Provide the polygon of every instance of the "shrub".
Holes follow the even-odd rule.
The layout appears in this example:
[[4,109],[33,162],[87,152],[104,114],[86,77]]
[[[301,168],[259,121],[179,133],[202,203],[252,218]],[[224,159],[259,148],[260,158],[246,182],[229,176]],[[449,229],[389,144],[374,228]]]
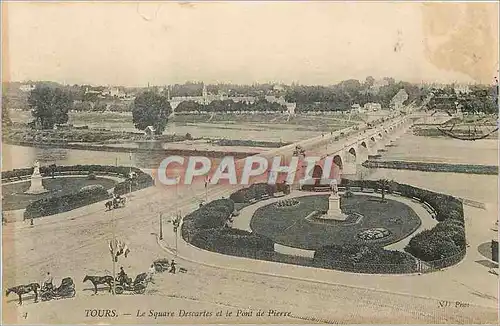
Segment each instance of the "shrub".
[[182,227],[182,237],[190,243],[194,234],[204,229],[209,229],[220,228],[224,226],[226,221],[231,215],[234,210],[234,204],[232,200],[228,199],[219,199],[204,205],[188,215],[184,217]]
[[104,186],[97,184],[93,185],[90,185],[82,187],[79,191],[81,193],[101,193],[106,190]]
[[319,267],[338,269],[348,271],[371,273],[407,273],[416,271],[416,262],[414,258],[407,254],[399,251],[386,250],[377,246],[353,244],[341,245],[343,246],[336,245],[324,246],[316,251],[314,257],[314,264]]
[[236,203],[246,203],[253,199],[260,199],[263,195],[267,195],[272,196],[277,190],[279,185],[270,185],[266,183],[255,183],[246,188],[241,189],[231,194],[229,198]]
[[464,227],[458,224],[452,220],[446,220],[439,223],[432,229],[435,232],[440,233],[442,236],[451,238],[455,244],[461,249],[465,249],[466,245],[466,240],[465,231]]
[[444,259],[456,255],[461,252],[461,248],[455,244],[454,240],[450,236],[443,232],[436,231],[433,229],[423,231],[413,237],[405,248],[406,251],[412,255],[424,261],[432,261]]
[[248,257],[255,257],[259,252],[266,251],[274,251],[274,243],[269,239],[263,236],[245,231],[228,228],[218,228],[216,229],[204,229],[194,235],[191,242],[194,245],[200,248],[220,253]]
[[104,200],[109,198],[110,196],[104,187],[97,185],[90,185],[82,188],[79,192],[58,197],[44,198],[33,202],[28,205],[24,213],[24,219],[36,218],[51,215],[68,211]]

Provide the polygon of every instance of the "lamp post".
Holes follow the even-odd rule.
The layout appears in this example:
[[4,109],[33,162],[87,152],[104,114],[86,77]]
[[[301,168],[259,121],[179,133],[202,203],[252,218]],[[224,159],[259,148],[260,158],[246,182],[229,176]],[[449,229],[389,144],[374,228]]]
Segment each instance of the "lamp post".
[[159,240],[163,240],[163,228],[162,217],[162,213],[160,213],[159,216]]
[[177,213],[176,217],[172,220],[174,235],[175,233],[175,255],[177,258],[178,247],[178,243],[177,239],[178,235],[178,228],[180,224],[181,216],[180,212],[177,212]]

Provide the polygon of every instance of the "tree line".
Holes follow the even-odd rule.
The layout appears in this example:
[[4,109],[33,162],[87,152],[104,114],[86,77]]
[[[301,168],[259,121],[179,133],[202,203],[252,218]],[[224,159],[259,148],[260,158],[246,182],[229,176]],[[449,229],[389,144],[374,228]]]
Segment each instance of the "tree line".
[[215,100],[205,105],[192,100],[180,102],[174,111],[179,112],[203,111],[210,112],[224,112],[247,111],[253,111],[262,112],[266,111],[283,112],[287,110],[286,106],[275,102],[270,102],[264,98],[256,98],[255,102],[243,101],[239,101],[235,102],[231,99],[221,100]]
[[409,97],[407,101],[411,102],[416,101],[417,103],[421,101],[425,98],[427,91],[426,89],[417,85],[406,82],[397,82],[392,78],[384,78],[382,86],[375,85],[375,79],[370,76],[363,82],[353,79],[347,80],[331,86],[311,86],[293,85],[286,90],[285,100],[288,102],[293,102],[297,103],[297,108],[301,111],[313,110],[321,107],[327,110],[349,110],[353,104],[358,104],[363,107],[366,103],[379,103],[384,107],[389,107],[391,100],[401,89],[405,90]]
[[498,86],[478,85],[473,85],[469,87],[469,92],[457,93],[451,84],[441,89],[432,89],[432,96],[427,106],[429,109],[446,111],[454,111],[459,107],[463,112],[474,113],[483,112],[487,114],[493,114],[498,112]]

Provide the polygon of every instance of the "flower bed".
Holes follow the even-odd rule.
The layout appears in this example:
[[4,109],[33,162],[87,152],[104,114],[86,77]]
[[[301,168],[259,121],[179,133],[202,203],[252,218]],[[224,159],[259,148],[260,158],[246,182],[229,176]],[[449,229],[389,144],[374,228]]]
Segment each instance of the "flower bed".
[[386,237],[390,235],[390,231],[384,228],[373,228],[361,232],[357,234],[357,237],[363,240],[375,240],[380,239]]
[[300,202],[296,199],[294,198],[290,198],[292,199],[287,199],[281,200],[275,203],[275,206],[278,208],[293,207],[299,205]]

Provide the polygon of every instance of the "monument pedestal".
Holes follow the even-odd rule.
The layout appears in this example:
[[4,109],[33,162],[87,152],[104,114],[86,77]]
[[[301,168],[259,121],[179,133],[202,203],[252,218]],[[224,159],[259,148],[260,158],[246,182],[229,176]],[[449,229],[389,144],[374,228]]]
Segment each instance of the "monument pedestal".
[[29,194],[39,194],[44,193],[49,191],[45,189],[42,184],[42,177],[39,173],[35,173],[36,171],[32,174],[31,179],[31,183],[30,188],[24,193]]
[[342,212],[340,208],[340,197],[336,194],[331,194],[329,198],[329,208],[326,214],[319,217],[320,219],[333,220],[345,221],[347,218],[349,216],[343,213]]

